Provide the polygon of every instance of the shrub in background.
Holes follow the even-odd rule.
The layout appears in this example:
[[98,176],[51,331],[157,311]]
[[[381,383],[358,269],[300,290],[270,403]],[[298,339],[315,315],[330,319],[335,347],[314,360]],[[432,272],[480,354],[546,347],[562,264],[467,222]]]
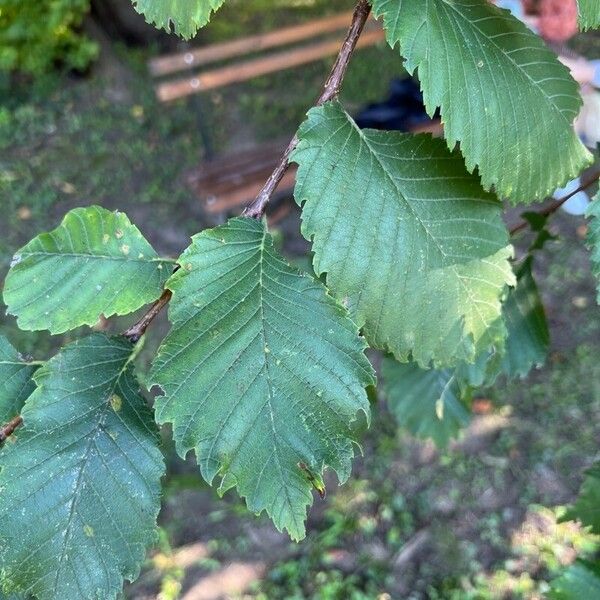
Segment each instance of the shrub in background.
[[12,72],[19,71],[38,75],[58,65],[71,69],[84,70],[96,56],[98,52],[98,45],[81,33],[81,25],[84,17],[89,10],[90,0],[0,0],[0,70]]

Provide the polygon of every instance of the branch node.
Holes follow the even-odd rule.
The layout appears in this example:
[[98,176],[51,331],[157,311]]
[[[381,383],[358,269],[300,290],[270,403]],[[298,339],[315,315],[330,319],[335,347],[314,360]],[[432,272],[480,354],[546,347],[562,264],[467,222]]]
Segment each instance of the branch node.
[[11,436],[18,427],[23,423],[23,419],[19,414],[1,428],[0,429],[0,446],[5,442],[7,438]]
[[144,334],[146,330],[151,323],[167,304],[170,300],[172,296],[172,292],[166,288],[160,297],[140,319],[140,320],[124,332],[123,335],[125,337],[134,344],[138,342]]

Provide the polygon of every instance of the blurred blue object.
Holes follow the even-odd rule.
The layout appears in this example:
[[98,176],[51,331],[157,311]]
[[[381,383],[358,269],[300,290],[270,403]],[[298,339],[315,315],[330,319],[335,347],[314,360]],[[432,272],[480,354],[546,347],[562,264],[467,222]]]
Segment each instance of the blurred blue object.
[[499,0],[496,3],[498,7],[502,8],[507,9],[516,17],[522,20],[525,17],[522,4],[520,0]]
[[[590,200],[585,192],[581,191],[575,195],[562,205],[561,209],[569,214],[577,216],[585,214]],[[581,186],[581,180],[578,177],[570,182],[563,188],[557,189],[552,196],[556,199],[559,199],[573,192]]]
[[595,73],[591,83],[594,87],[599,88],[600,88],[600,60],[596,59],[589,62],[594,66],[595,70]]

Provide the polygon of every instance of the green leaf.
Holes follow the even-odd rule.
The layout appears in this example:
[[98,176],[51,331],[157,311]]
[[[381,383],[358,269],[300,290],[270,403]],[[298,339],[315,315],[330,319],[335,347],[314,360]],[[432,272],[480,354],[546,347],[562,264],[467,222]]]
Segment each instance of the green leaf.
[[513,285],[514,277],[508,261],[512,254],[499,202],[481,189],[478,178],[466,172],[460,155],[449,153],[443,142],[426,135],[417,136],[369,130],[361,131],[336,102],[311,110],[299,131],[300,142],[292,157],[299,165],[295,195],[298,204],[303,205],[302,234],[313,243],[315,272],[319,275],[325,273],[328,286],[349,308],[371,346],[391,351],[403,363],[411,357],[426,369],[432,359],[436,366],[450,366],[464,360],[473,361],[480,351],[503,340],[506,331],[500,319],[501,307],[500,297],[506,284]]
[[493,385],[499,375],[503,373],[510,378],[524,378],[533,368],[542,366],[546,360],[550,341],[549,331],[544,309],[532,272],[533,255],[529,255],[516,270],[517,286],[508,290],[502,309],[502,318],[507,330],[505,343],[486,350],[479,355],[474,364],[466,363],[459,364],[455,371],[458,381],[474,388]]
[[510,291],[503,307],[503,315],[508,332],[502,363],[502,371],[509,377],[525,377],[532,368],[543,365],[547,356],[550,340],[549,332],[544,309],[532,272],[532,258],[530,255],[517,270],[517,286]]
[[37,387],[22,411],[24,426],[16,432],[0,454],[0,563],[5,590],[34,595],[41,600],[115,599],[121,590],[124,578],[131,580],[137,577],[147,546],[156,540],[156,519],[159,508],[160,478],[165,471],[151,412],[139,392],[130,361],[133,346],[126,340],[95,334],[67,346],[34,375]]
[[579,18],[579,25],[581,30],[583,31],[600,27],[600,0],[578,0]]
[[175,33],[186,39],[192,38],[200,28],[208,23],[213,13],[221,7],[225,0],[132,0],[135,9],[145,17],[146,21],[170,33],[172,26]]
[[[587,208],[586,216],[589,220],[589,228],[587,241],[591,251],[592,272],[600,281],[600,191]],[[598,286],[598,301],[600,304],[600,283]]]
[[600,462],[597,462],[588,470],[579,495],[575,503],[565,514],[561,519],[561,522],[571,520],[578,520],[585,526],[589,526],[594,534],[600,534]]
[[464,403],[469,394],[468,389],[462,387],[454,371],[449,369],[439,370],[423,369],[414,363],[400,363],[389,357],[385,357],[382,366],[382,374],[384,382],[384,391],[390,409],[400,425],[416,436],[425,439],[430,438],[440,447],[446,446],[452,437],[456,437],[461,429],[470,423],[470,413]]
[[125,214],[94,206],[87,208],[78,208],[68,212],[60,226],[52,232],[40,234],[15,254],[12,265],[5,282],[4,297],[9,313],[17,316],[19,328],[26,330],[47,330],[56,334],[84,325],[95,325],[102,313],[105,317],[128,314],[159,298],[170,270]]
[[376,16],[383,16],[388,43],[393,47],[398,43],[408,71],[413,73],[417,68],[427,110],[431,116],[440,106],[446,139],[451,149],[458,141],[470,172],[478,166],[485,189],[494,187],[500,196],[519,202],[530,202],[544,198],[578,174],[590,162],[591,156],[574,133],[573,122],[581,107],[578,86],[566,68],[535,34],[507,11],[499,9],[486,0],[373,0],[373,6]]
[[253,512],[266,510],[278,529],[287,529],[293,539],[303,538],[306,507],[312,503],[311,486],[323,493],[322,471],[326,465],[335,469],[341,482],[349,477],[358,428],[362,427],[370,408],[364,388],[374,382],[372,369],[364,354],[365,344],[345,312],[327,293],[322,284],[290,267],[273,247],[272,239],[261,222],[237,217],[225,225],[199,234],[179,260],[181,267],[166,284],[174,293],[168,309],[173,327],[160,349],[148,380],[164,389],[165,396],[156,400],[156,416],[159,423],[172,423],[178,451],[183,457],[194,448],[201,473],[210,484],[218,474],[221,494],[235,485]]
[[24,403],[35,387],[31,377],[39,366],[26,363],[5,337],[0,336],[0,424],[4,424],[18,414]]
[[600,598],[600,567],[596,564],[586,561],[578,560],[573,564],[566,568],[564,572],[556,579],[551,584],[551,588],[548,597],[552,600],[591,600],[596,598]]
[[503,356],[505,349],[503,345],[498,345],[500,346],[488,349],[477,356],[474,363],[469,363],[463,362],[456,367],[455,372],[458,381],[463,385],[475,388],[493,385],[500,373]]

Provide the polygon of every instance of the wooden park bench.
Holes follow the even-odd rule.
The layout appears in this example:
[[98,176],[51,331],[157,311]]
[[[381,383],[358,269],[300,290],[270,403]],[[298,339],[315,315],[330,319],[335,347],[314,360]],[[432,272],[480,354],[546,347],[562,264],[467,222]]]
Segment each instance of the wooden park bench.
[[[168,102],[188,96],[316,61],[338,53],[353,14],[347,12],[271,32],[208,46],[195,48],[183,53],[155,58],[149,62],[150,74],[157,79],[155,90],[160,101]],[[286,143],[270,143],[244,151],[207,160],[188,177],[188,183],[197,194],[207,214],[223,215],[247,203],[257,194],[279,160]],[[378,22],[370,21],[359,41],[358,47],[372,46],[384,39],[384,33]],[[295,181],[295,169],[289,169],[279,187],[279,194],[289,193]],[[206,67],[229,60],[226,66]]]

